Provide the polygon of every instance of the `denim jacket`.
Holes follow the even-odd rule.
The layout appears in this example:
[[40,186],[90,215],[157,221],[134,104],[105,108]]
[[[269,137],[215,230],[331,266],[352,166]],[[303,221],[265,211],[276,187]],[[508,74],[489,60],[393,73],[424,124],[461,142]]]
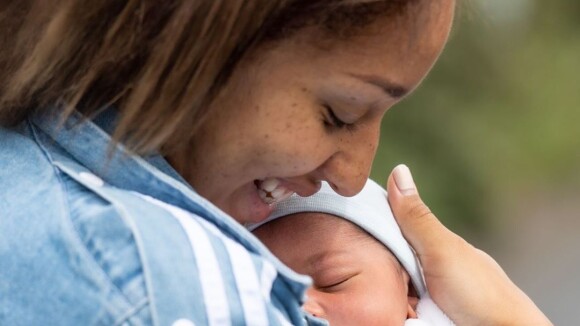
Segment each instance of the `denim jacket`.
[[[295,273],[280,262],[250,233],[234,220],[195,192],[160,155],[134,156],[121,145],[110,147],[110,132],[114,124],[114,115],[110,110],[89,122],[76,113],[62,124],[49,114],[35,115],[13,128],[0,128],[0,325],[304,325],[323,325],[327,322],[306,315],[301,309],[309,278]],[[184,227],[184,222],[197,231],[193,236]]]

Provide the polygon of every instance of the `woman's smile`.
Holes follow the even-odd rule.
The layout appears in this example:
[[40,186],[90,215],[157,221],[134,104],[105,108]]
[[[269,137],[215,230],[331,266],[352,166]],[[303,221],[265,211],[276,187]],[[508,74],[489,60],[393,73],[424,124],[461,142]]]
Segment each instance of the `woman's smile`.
[[254,183],[256,186],[260,197],[264,202],[264,203],[269,205],[273,205],[291,196],[294,192],[283,185],[282,181],[280,179],[271,177],[263,180],[255,180]]
[[255,195],[250,198],[255,204],[253,210],[253,214],[244,222],[259,222],[267,218],[274,208],[277,203],[291,196],[295,192],[282,185],[279,179],[270,177],[263,180],[254,180],[253,184],[254,188],[249,190]]
[[[315,183],[299,184],[288,179],[282,178],[268,177],[264,179],[256,179],[253,183],[255,187],[254,191],[260,199],[261,203],[256,204],[255,213],[252,218],[252,222],[259,222],[266,218],[274,208],[276,204],[288,198],[295,193],[304,197],[309,196],[317,192],[320,187],[320,182]],[[253,196],[252,201],[257,202],[255,196]]]

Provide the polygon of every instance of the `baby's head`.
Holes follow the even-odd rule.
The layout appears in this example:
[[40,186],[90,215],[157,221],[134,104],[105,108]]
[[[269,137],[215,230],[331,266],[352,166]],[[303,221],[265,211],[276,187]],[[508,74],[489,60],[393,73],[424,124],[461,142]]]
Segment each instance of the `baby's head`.
[[285,202],[279,204],[272,216],[264,223],[254,228],[253,232],[279,259],[296,271],[312,277],[314,286],[307,291],[308,298],[304,306],[307,312],[328,320],[331,325],[403,325],[407,318],[416,318],[414,309],[418,296],[425,294],[425,288],[416,258],[401,233],[389,208],[385,191],[370,179],[359,195],[347,198],[335,194],[329,186],[324,184],[320,192],[311,197],[305,198],[294,196]]
[[386,247],[364,231],[350,222],[326,213],[315,213],[307,212],[294,214],[272,221],[253,231],[277,257],[297,272],[311,276],[314,284],[307,292],[308,297],[304,307],[306,311],[314,315],[328,320],[331,325],[402,325],[408,317],[414,317],[414,311],[408,299],[409,276],[395,257]]

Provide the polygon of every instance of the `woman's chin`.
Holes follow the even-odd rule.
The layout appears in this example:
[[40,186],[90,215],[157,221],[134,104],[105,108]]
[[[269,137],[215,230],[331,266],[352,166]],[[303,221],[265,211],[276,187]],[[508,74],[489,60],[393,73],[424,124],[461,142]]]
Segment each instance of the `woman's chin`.
[[266,219],[272,212],[274,208],[274,205],[265,203],[263,199],[262,200],[257,191],[252,191],[250,194],[248,209],[246,213],[246,217],[242,223],[257,223],[262,221]]
[[265,203],[258,194],[256,187],[253,184],[245,189],[244,194],[240,194],[230,201],[229,209],[224,210],[239,223],[243,224],[248,223],[257,223],[266,219],[272,212],[274,208],[274,205]]

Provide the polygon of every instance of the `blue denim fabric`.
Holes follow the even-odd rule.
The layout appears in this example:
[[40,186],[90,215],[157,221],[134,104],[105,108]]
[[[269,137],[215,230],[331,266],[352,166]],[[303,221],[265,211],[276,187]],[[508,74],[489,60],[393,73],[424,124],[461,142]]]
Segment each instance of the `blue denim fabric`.
[[[62,126],[50,115],[38,115],[11,129],[0,128],[0,325],[170,325],[179,320],[189,320],[195,325],[209,325],[206,301],[198,275],[201,262],[194,259],[190,243],[181,225],[166,211],[148,202],[135,193],[148,196],[181,208],[192,214],[192,219],[207,221],[219,230],[219,236],[207,232],[212,243],[232,241],[246,250],[258,272],[269,263],[276,271],[269,295],[263,298],[267,313],[267,324],[304,324],[313,317],[304,315],[300,308],[310,278],[294,273],[281,263],[248,231],[216,207],[195,193],[167,163],[163,158],[157,155],[142,157],[131,155],[119,144],[110,151],[110,138],[108,133],[115,118],[110,111],[91,121],[83,121],[79,114],[69,118]],[[223,324],[244,325],[247,320],[231,274],[237,268],[225,251],[216,250],[216,258],[222,266],[231,319]]]

